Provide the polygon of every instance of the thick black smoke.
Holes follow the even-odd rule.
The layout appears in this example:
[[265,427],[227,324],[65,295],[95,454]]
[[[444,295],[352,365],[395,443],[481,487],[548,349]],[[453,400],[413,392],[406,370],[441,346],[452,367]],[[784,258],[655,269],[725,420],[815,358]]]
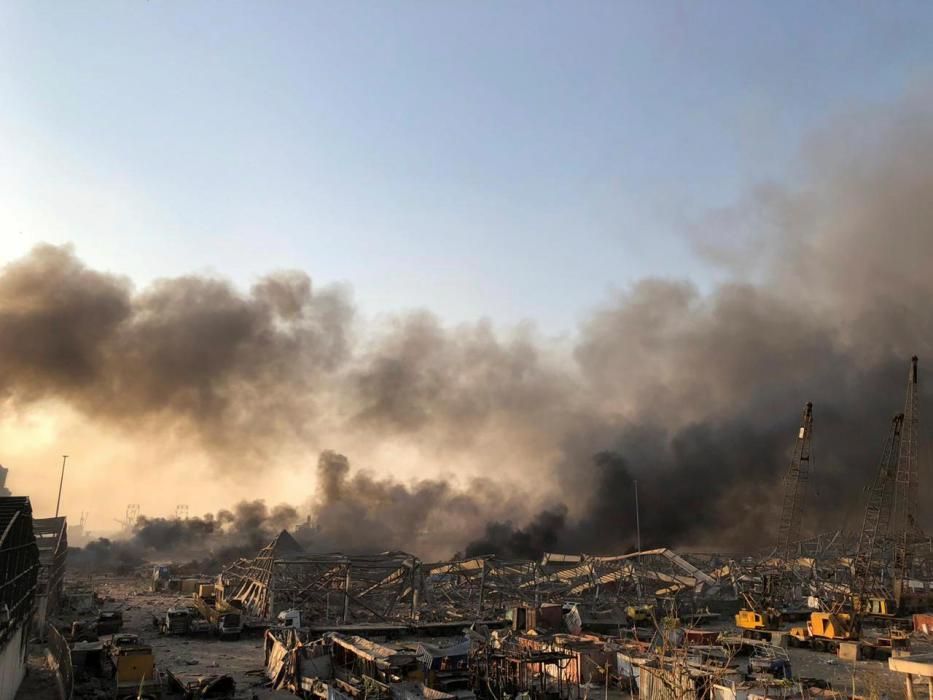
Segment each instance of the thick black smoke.
[[[508,554],[552,547],[617,552],[634,545],[634,482],[638,480],[643,545],[753,547],[774,534],[780,486],[804,402],[814,402],[814,472],[804,531],[829,529],[857,519],[860,495],[875,466],[890,416],[901,409],[909,357],[920,355],[923,416],[929,405],[924,368],[933,364],[933,274],[933,93],[912,95],[895,106],[838,120],[810,140],[792,186],[763,186],[728,210],[713,212],[689,231],[725,281],[707,292],[685,280],[645,279],[619,294],[583,321],[570,356],[525,328],[505,335],[484,322],[449,329],[427,312],[410,313],[371,327],[355,321],[352,307],[340,290],[314,288],[303,273],[276,273],[243,294],[224,281],[200,277],[169,278],[137,292],[125,279],[88,269],[70,249],[41,246],[0,273],[0,391],[19,406],[44,397],[66,401],[92,419],[124,426],[127,432],[165,425],[248,469],[275,459],[278,446],[320,444],[322,434],[337,445],[404,443],[436,456],[436,464],[418,464],[425,476],[410,483],[391,476],[395,463],[353,472],[336,454],[322,457],[312,500],[321,546],[347,550],[427,547],[440,543],[455,551],[478,539]],[[452,478],[448,463],[483,463],[482,479]],[[930,488],[927,439],[921,442],[924,492]],[[563,524],[547,518],[557,502],[567,506]]]
[[525,528],[516,528],[511,521],[495,521],[487,524],[483,537],[470,543],[467,547],[465,553],[468,557],[494,554],[501,557],[515,559],[531,559],[540,557],[543,552],[552,551],[560,544],[564,535],[567,514],[564,506],[542,510]]
[[309,551],[359,553],[391,550],[406,551],[433,558],[446,558],[463,546],[464,540],[489,517],[495,517],[519,506],[493,479],[474,479],[468,484],[457,485],[442,479],[423,479],[404,483],[389,477],[378,477],[364,470],[352,471],[347,457],[333,452],[323,452],[317,466],[318,491],[311,505],[314,530],[312,537],[302,540]]
[[69,555],[69,565],[79,569],[124,571],[147,562],[190,562],[199,573],[215,573],[222,566],[242,557],[252,557],[285,528],[301,534],[307,529],[306,523],[302,522],[296,509],[289,505],[279,505],[270,509],[262,500],[240,502],[233,509],[191,518],[152,518],[141,516],[133,526],[128,536],[118,539],[100,538],[79,549],[73,549]]

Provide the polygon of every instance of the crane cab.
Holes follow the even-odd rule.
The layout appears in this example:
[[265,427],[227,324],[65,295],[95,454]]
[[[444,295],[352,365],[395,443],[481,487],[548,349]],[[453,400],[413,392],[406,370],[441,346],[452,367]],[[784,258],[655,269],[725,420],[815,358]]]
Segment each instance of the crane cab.
[[810,617],[808,628],[809,635],[816,638],[840,641],[856,640],[858,637],[854,630],[853,625],[852,615],[847,613],[813,612]]
[[888,618],[897,616],[898,607],[895,600],[878,596],[872,596],[864,599],[864,606],[862,600],[857,597],[853,597],[853,605],[864,615],[874,617],[883,617]]
[[741,609],[735,616],[735,623],[738,628],[749,630],[773,630],[778,628],[780,621],[780,615],[772,611],[757,611],[746,609]]

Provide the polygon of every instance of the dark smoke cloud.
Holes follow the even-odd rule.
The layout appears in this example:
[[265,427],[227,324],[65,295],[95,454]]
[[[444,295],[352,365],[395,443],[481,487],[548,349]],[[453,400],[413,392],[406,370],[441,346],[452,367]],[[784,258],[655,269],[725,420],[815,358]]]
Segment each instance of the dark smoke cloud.
[[[933,91],[910,96],[894,107],[836,120],[809,141],[792,187],[769,182],[729,209],[713,212],[691,229],[700,251],[728,280],[707,292],[684,280],[646,279],[621,292],[583,321],[569,357],[525,327],[505,335],[483,322],[449,329],[426,311],[397,316],[378,326],[357,326],[351,305],[338,289],[315,289],[303,273],[277,273],[242,294],[224,281],[194,276],[161,281],[138,292],[123,278],[89,270],[69,249],[42,246],[0,272],[0,391],[17,403],[54,396],[92,417],[126,427],[166,423],[216,452],[253,467],[283,444],[306,445],[320,431],[339,446],[405,441],[436,457],[436,464],[418,464],[424,476],[408,483],[391,476],[395,463],[354,472],[339,454],[321,457],[312,504],[319,546],[347,550],[446,548],[456,552],[475,539],[507,554],[547,548],[621,551],[634,545],[634,480],[642,507],[642,539],[646,545],[756,547],[773,535],[782,479],[804,402],[815,403],[814,469],[804,530],[810,532],[857,520],[861,490],[874,469],[890,416],[901,408],[909,356],[920,355],[925,408],[930,397],[924,368],[933,363],[933,318],[927,302],[933,292]],[[485,466],[481,478],[452,476],[448,464],[469,457]],[[923,439],[924,489],[929,496],[928,439]]]
[[241,557],[252,557],[285,528],[302,535],[307,528],[294,507],[286,504],[269,507],[261,500],[239,502],[232,509],[185,519],[140,516],[128,537],[120,539],[99,538],[80,549],[73,549],[69,555],[69,565],[79,569],[91,569],[124,571],[147,562],[186,562],[198,573],[215,573],[223,566]]
[[483,525],[486,518],[519,507],[498,484],[490,479],[475,479],[461,486],[442,479],[418,479],[406,484],[390,477],[378,477],[364,470],[352,472],[346,456],[327,451],[321,454],[317,467],[318,493],[312,504],[313,534],[303,542],[310,551],[358,553],[392,550],[413,552],[426,557],[447,558]]
[[340,365],[347,355],[352,309],[339,289],[322,289],[313,294],[309,277],[300,273],[279,273],[263,279],[244,297],[227,282],[210,278],[186,277],[159,281],[137,294],[126,279],[88,269],[69,248],[40,245],[26,257],[7,266],[0,277],[0,363],[6,368],[0,381],[0,392],[23,402],[52,396],[67,400],[93,418],[131,426],[141,420],[166,423],[178,429],[191,432],[214,449],[227,448],[248,456],[282,437],[302,436],[315,409],[315,389],[322,376]]
[[483,536],[468,545],[465,553],[467,557],[492,554],[500,557],[512,559],[531,559],[540,557],[543,552],[553,551],[566,536],[565,532],[567,512],[564,506],[540,511],[529,524],[523,528],[516,528],[511,521],[495,521],[487,524]]

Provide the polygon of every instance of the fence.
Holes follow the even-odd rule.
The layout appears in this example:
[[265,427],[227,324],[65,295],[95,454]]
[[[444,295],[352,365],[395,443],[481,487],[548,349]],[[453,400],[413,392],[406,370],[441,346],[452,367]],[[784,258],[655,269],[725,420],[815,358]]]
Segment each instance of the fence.
[[74,685],[74,675],[69,644],[55,627],[49,623],[48,628],[48,659],[50,667],[55,673],[61,700],[72,700]]

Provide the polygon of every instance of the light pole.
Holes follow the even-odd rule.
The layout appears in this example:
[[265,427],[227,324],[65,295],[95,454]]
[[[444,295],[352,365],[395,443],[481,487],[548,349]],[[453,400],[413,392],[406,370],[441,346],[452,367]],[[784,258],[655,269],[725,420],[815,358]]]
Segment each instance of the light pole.
[[641,555],[640,522],[640,517],[638,495],[638,481],[633,479],[635,505],[636,525],[636,545],[637,549],[636,570],[636,594],[640,603],[642,599],[642,594],[640,573]]
[[634,491],[636,523],[636,534],[637,550],[640,554],[641,550],[640,529],[640,516],[639,512],[638,489],[638,481],[634,479]]
[[65,469],[65,465],[68,455],[63,455],[61,475],[56,508],[55,515],[56,519],[59,515],[61,498]]

